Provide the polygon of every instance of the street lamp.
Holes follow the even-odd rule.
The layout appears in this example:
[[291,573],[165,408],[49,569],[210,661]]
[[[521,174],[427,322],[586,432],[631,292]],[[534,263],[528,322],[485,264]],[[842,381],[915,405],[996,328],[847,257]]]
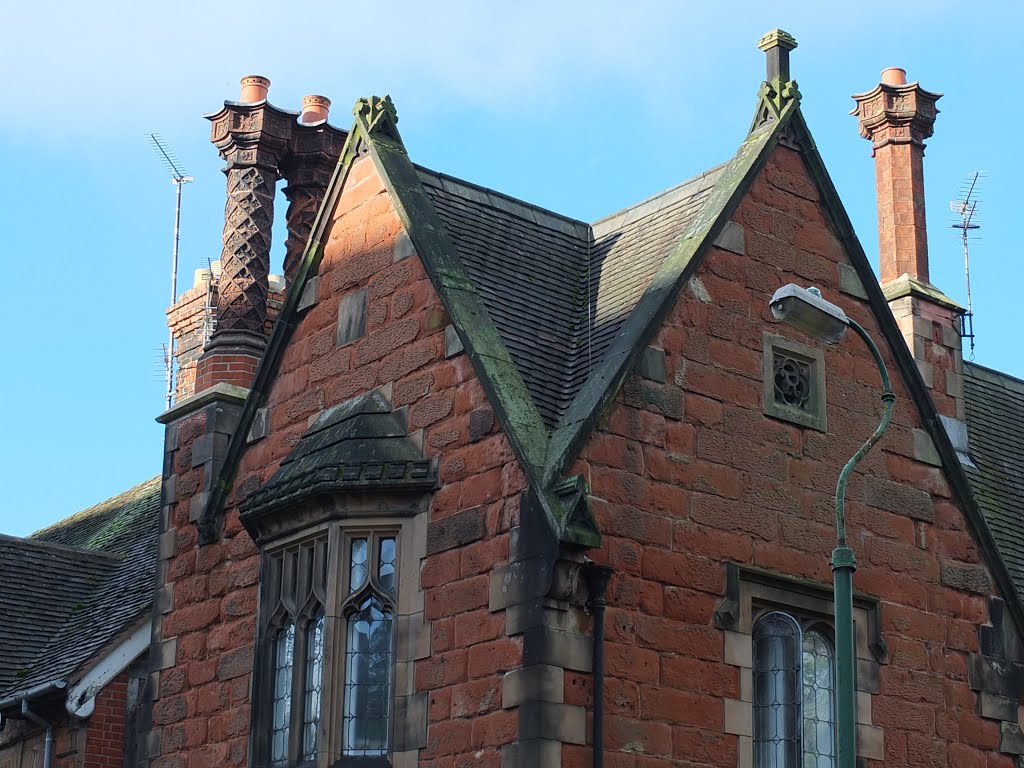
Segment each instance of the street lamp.
[[880,423],[872,435],[847,462],[838,478],[835,501],[837,544],[832,553],[831,565],[834,576],[834,597],[836,660],[837,740],[837,768],[855,768],[856,759],[855,738],[855,691],[854,686],[855,662],[852,608],[852,577],[856,567],[855,553],[847,544],[844,503],[847,481],[854,467],[883,435],[890,422],[895,398],[887,371],[878,349],[864,328],[844,314],[841,308],[823,299],[819,290],[790,284],[777,290],[769,302],[774,318],[787,323],[809,335],[831,345],[840,342],[848,328],[852,328],[865,342],[881,374],[883,413]]

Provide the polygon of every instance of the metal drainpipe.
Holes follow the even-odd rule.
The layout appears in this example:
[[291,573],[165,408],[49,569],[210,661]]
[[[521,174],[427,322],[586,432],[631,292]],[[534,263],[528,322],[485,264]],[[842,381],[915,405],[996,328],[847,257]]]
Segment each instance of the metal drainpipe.
[[604,621],[607,585],[614,571],[611,567],[590,563],[586,570],[590,598],[589,602],[594,618],[593,641],[594,698],[593,709],[593,768],[604,768]]
[[25,717],[41,727],[45,728],[45,736],[43,768],[51,768],[54,736],[54,729],[52,724],[30,710],[28,699],[21,700],[21,713]]

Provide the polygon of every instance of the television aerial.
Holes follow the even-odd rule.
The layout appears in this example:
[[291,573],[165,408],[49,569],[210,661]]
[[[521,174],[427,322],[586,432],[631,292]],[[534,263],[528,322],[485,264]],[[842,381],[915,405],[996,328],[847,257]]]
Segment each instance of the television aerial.
[[[159,157],[172,176],[172,182],[176,188],[176,198],[174,222],[171,276],[171,306],[176,300],[181,205],[183,185],[193,181],[193,177],[187,174],[176,156],[159,134],[150,133],[148,139]],[[168,341],[163,350],[163,362],[166,385],[166,407],[170,408],[173,402],[174,386],[174,363],[173,348],[174,340],[173,331],[169,331]]]

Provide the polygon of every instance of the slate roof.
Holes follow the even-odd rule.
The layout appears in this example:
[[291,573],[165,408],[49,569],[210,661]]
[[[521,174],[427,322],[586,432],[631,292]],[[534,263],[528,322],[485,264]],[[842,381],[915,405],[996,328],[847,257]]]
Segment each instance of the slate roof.
[[403,411],[393,413],[387,398],[381,391],[374,390],[327,409],[310,426],[268,482],[245,501],[242,508],[243,521],[248,522],[274,510],[317,494],[369,489],[426,490],[434,488],[437,482],[437,468],[407,436],[408,431]]
[[[1014,539],[1016,527],[1006,524],[998,541],[988,520],[1020,520],[1020,510],[1005,514],[1007,497],[1020,492],[1010,486],[1012,471],[997,472],[989,462],[973,478],[974,489],[994,488],[988,495],[989,513],[978,510],[971,485],[900,331],[800,111],[797,83],[773,80],[762,83],[751,129],[729,162],[630,209],[591,225],[412,164],[397,129],[397,113],[389,97],[360,98],[355,107],[353,129],[319,214],[245,404],[217,483],[197,521],[201,542],[216,541],[222,512],[256,412],[265,404],[301,310],[306,281],[317,274],[343,185],[356,159],[369,152],[406,231],[437,292],[525,474],[533,498],[558,542],[585,548],[600,546],[601,537],[579,476],[565,477],[575,456],[626,381],[641,353],[777,145],[800,151],[830,225],[852,260],[905,383],[947,471],[957,500],[1017,624],[1024,627],[1024,558],[1016,559],[1013,574],[1004,559],[1009,544],[1024,553],[1024,536]],[[980,398],[971,394],[975,426],[983,418]]]
[[[370,152],[405,228],[438,293],[520,462],[548,522],[560,540],[580,546],[599,546],[600,536],[590,513],[565,493],[563,472],[629,374],[645,343],[688,279],[781,134],[779,126],[797,112],[797,101],[788,96],[758,113],[768,115],[745,138],[730,161],[618,213],[589,224],[412,163],[397,132],[395,110],[389,98],[370,97],[357,102],[352,136],[325,197],[324,207],[336,206],[349,168],[366,149]],[[321,216],[312,232],[276,325],[225,457],[220,478],[230,479],[246,449],[244,437],[271,390],[283,354],[300,313],[300,298],[308,279],[317,274],[332,216]],[[215,541],[230,482],[217,482],[197,522],[201,542]],[[281,474],[250,498],[249,511],[255,515],[258,505],[282,503],[300,469],[281,466]],[[340,467],[329,462],[315,468],[326,476]],[[307,486],[312,473],[302,468]]]
[[1024,594],[1024,381],[985,367],[964,361],[964,388],[970,457],[975,466],[964,465],[974,496],[986,519],[1019,592]]
[[664,260],[700,210],[725,166],[719,166],[591,225],[456,178],[418,167],[417,172],[439,217],[455,245],[469,278],[473,281],[546,426],[556,426],[646,290]]
[[0,536],[0,675],[0,699],[9,698],[42,683],[68,678],[106,645],[130,628],[151,606],[155,580],[160,497],[160,478],[153,479],[25,538]]

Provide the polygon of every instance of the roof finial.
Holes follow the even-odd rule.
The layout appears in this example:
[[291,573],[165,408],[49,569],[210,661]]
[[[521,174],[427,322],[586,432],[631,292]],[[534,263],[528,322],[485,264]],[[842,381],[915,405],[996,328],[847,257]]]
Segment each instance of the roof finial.
[[780,119],[784,110],[799,103],[800,95],[796,82],[790,78],[789,52],[798,46],[792,35],[777,28],[765,34],[758,42],[757,46],[766,53],[767,76],[758,93],[758,106],[750,129],[751,133]]
[[797,42],[793,36],[781,29],[776,28],[765,34],[757,43],[757,47],[766,53],[766,80],[770,82],[777,81],[784,83],[790,81],[789,52],[797,47]]

